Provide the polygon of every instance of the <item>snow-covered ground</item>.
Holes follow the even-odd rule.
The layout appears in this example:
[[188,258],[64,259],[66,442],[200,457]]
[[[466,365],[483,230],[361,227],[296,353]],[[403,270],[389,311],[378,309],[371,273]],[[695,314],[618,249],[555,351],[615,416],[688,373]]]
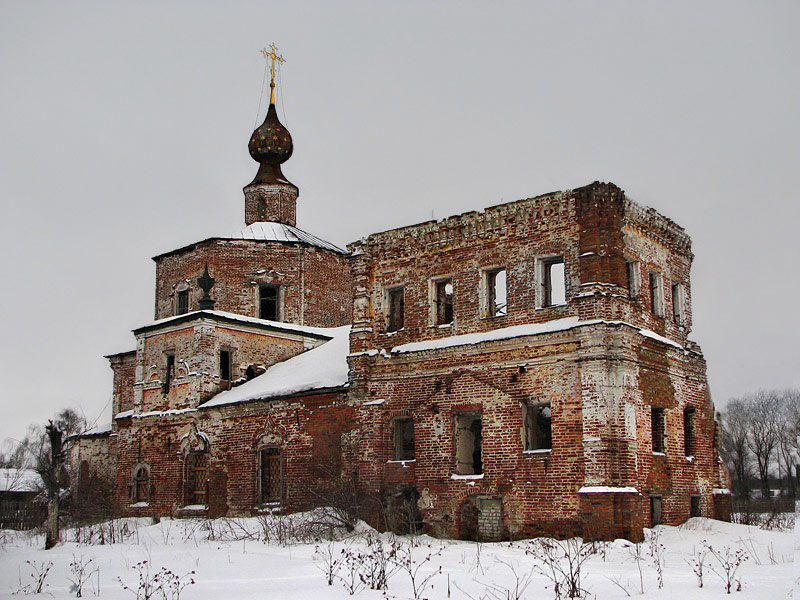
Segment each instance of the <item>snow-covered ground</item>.
[[[590,552],[580,570],[580,584],[588,598],[607,599],[632,597],[661,598],[726,598],[723,582],[713,569],[720,573],[726,560],[716,560],[706,548],[733,558],[738,550],[747,557],[734,576],[741,584],[741,592],[731,591],[734,597],[776,600],[790,597],[794,578],[793,566],[794,538],[792,531],[766,531],[758,528],[696,518],[679,527],[658,526],[639,547],[623,540],[586,546],[561,544],[548,547],[554,556],[562,556],[557,566],[534,556],[548,550],[547,542],[479,543],[419,537],[398,537],[377,533],[361,523],[354,533],[339,535],[337,541],[287,541],[284,537],[299,529],[306,515],[278,518],[220,519],[213,521],[164,519],[154,525],[150,519],[132,519],[63,533],[66,541],[50,551],[43,550],[43,536],[28,533],[0,531],[0,599],[24,594],[37,586],[35,575],[51,564],[41,593],[54,598],[76,597],[77,566],[85,566],[86,580],[82,589],[84,598],[144,598],[146,590],[140,583],[152,582],[158,573],[161,581],[186,584],[178,596],[176,588],[165,588],[164,595],[151,589],[151,598],[235,600],[254,598],[314,600],[351,598],[348,586],[361,598],[415,598],[435,599],[498,600],[556,597],[548,573],[567,564],[562,552]],[[368,583],[383,561],[389,570],[387,590],[370,589]],[[690,563],[705,552],[703,586],[701,590]],[[663,587],[659,589],[655,555],[661,555]],[[335,570],[333,585],[327,583],[327,570]],[[173,574],[164,576],[162,566]]]

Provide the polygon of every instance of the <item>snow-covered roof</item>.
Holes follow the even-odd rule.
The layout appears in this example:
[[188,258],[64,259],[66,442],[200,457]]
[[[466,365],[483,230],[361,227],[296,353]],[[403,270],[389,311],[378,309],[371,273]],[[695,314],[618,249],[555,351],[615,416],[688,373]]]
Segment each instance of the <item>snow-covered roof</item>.
[[0,468],[0,492],[7,492],[11,491],[22,492],[31,492],[38,491],[42,486],[42,480],[38,473],[32,469],[24,469]]
[[82,433],[79,437],[88,436],[99,436],[109,434],[112,430],[112,424],[113,423],[109,422],[104,424],[98,425]]
[[396,346],[391,349],[392,354],[426,351],[465,345],[472,345],[486,342],[569,330],[578,327],[598,324],[619,325],[625,325],[637,329],[641,335],[680,349],[684,348],[676,342],[649,330],[640,328],[622,321],[603,320],[599,319],[581,320],[577,317],[568,317],[539,323],[518,325],[483,332],[451,336],[435,339],[408,343]]
[[295,242],[306,243],[314,246],[344,254],[348,254],[346,251],[332,244],[298,228],[283,223],[273,222],[257,222],[236,231],[228,236],[224,236],[220,239],[240,239],[262,241]]
[[201,408],[220,406],[244,402],[285,396],[313,390],[335,388],[345,386],[348,380],[349,325],[327,330],[334,333],[332,339],[299,355],[269,367],[265,373],[241,385],[220,393],[201,406]]
[[337,328],[329,328],[306,326],[267,320],[223,311],[211,310],[201,310],[172,316],[157,320],[134,330],[134,333],[155,329],[171,324],[176,324],[205,316],[225,321],[236,322],[253,325],[272,330],[278,330],[321,339],[332,337]]

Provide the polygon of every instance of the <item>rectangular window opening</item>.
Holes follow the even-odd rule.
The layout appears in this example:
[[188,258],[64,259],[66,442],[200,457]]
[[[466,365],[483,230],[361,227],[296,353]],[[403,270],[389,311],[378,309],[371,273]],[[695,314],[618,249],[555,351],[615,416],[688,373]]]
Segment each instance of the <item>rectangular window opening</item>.
[[525,450],[531,451],[536,450],[547,450],[552,449],[552,415],[550,403],[541,403],[537,404],[529,404],[524,407]]
[[657,453],[665,453],[665,427],[664,408],[651,407],[651,414],[652,448],[652,452]]
[[185,314],[189,312],[189,289],[177,292],[177,298],[176,315],[180,315]]
[[497,268],[484,271],[485,277],[486,305],[485,316],[492,317],[505,316],[507,313],[507,280],[505,268]]
[[393,460],[415,460],[415,454],[414,421],[409,418],[394,419]]
[[259,452],[259,504],[280,502],[281,498],[282,476],[281,457],[280,448],[274,447],[262,448]]
[[263,285],[259,287],[259,317],[263,319],[275,321],[280,321],[280,312],[279,287],[274,285]]
[[628,294],[630,298],[636,298],[639,293],[639,261],[629,260],[627,262],[627,284]]
[[562,305],[566,303],[566,278],[565,265],[563,256],[544,259],[541,261],[542,269],[542,290],[543,294],[542,303],[543,307]]
[[451,324],[453,321],[453,284],[451,279],[443,279],[435,281],[435,308],[436,312],[435,325],[441,325]]
[[672,299],[672,305],[673,319],[676,325],[682,325],[684,320],[683,309],[684,302],[683,297],[683,284],[676,282],[671,285]]
[[661,274],[656,271],[650,270],[649,275],[651,310],[653,314],[660,317],[663,316],[663,296],[662,289]]
[[232,352],[228,349],[221,349],[220,352],[220,379],[223,381],[231,381],[232,365]]
[[390,288],[387,292],[388,315],[387,332],[393,332],[398,331],[404,327],[404,287]]
[[685,456],[694,456],[695,452],[695,408],[686,408],[684,411],[684,438]]
[[483,473],[482,452],[482,420],[480,414],[472,413],[462,413],[454,416],[454,427],[456,458],[456,473],[462,475],[477,475]]
[[169,351],[165,353],[165,371],[164,380],[162,385],[163,393],[165,394],[169,392],[175,375],[175,357],[173,351]]

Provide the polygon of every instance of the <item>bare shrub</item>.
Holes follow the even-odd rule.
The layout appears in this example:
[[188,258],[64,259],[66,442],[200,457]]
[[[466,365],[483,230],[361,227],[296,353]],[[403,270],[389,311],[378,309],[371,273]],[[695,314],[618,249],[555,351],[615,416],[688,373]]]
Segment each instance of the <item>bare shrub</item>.
[[693,550],[691,559],[685,561],[691,567],[694,574],[697,579],[698,587],[702,588],[704,584],[705,566],[705,561],[708,554],[708,549],[702,550]]
[[644,559],[643,551],[641,543],[635,543],[628,546],[628,551],[632,559],[636,564],[638,570],[640,587],[639,588],[640,594],[644,594],[642,563]]
[[53,565],[53,561],[43,562],[39,563],[35,561],[25,561],[31,567],[30,579],[32,580],[27,584],[23,585],[20,577],[20,587],[12,593],[15,595],[21,593],[26,595],[42,593],[49,584],[44,584],[48,574]]
[[136,600],[148,600],[159,597],[163,600],[180,600],[181,593],[186,587],[195,583],[193,576],[196,572],[192,571],[181,577],[165,567],[151,574],[149,562],[145,560],[135,564],[132,568],[137,571],[138,577],[137,583],[129,587],[120,577],[116,578],[124,590],[128,591],[135,595]]
[[315,546],[314,559],[319,569],[324,573],[328,586],[332,586],[335,579],[343,563],[344,557],[342,552],[337,552],[333,542],[329,541],[325,546]]
[[82,597],[83,593],[83,588],[90,577],[99,571],[99,567],[93,566],[93,558],[86,559],[83,557],[78,558],[73,555],[73,559],[69,565],[73,577],[68,579],[73,584],[70,591],[75,593],[78,598]]
[[593,553],[591,543],[584,542],[579,538],[573,538],[561,541],[548,538],[540,538],[529,542],[525,552],[543,563],[536,566],[540,573],[552,582],[556,599],[569,598],[580,598],[585,596],[587,592],[581,586],[581,569],[583,564]]
[[485,585],[486,596],[498,600],[521,600],[526,590],[532,581],[533,569],[523,572],[519,572],[517,567],[510,562],[498,560],[498,564],[503,565],[511,571],[511,575],[513,579],[513,585],[510,587],[503,586],[494,582]]
[[659,542],[660,532],[660,528],[656,527],[651,530],[648,546],[648,552],[651,558],[651,565],[657,574],[658,588],[662,590],[664,582],[663,575],[665,546]]
[[736,574],[739,568],[744,561],[748,560],[748,556],[745,550],[741,548],[734,550],[729,546],[725,546],[721,551],[714,548],[707,542],[703,541],[704,546],[715,560],[717,564],[710,564],[709,569],[719,577],[723,584],[726,594],[730,594],[732,589],[735,587],[736,591],[741,591],[741,578],[737,578]]
[[410,544],[400,544],[392,561],[397,568],[407,574],[411,582],[414,598],[419,599],[425,590],[433,587],[432,580],[436,575],[442,572],[441,566],[430,572],[425,572],[429,567],[431,562],[442,554],[444,547],[438,549],[434,549],[431,544],[427,544],[427,551],[424,557],[418,559],[414,557],[414,546]]
[[102,545],[133,542],[138,543],[139,539],[138,526],[135,521],[124,519],[110,519],[110,520],[87,524],[78,525],[66,531],[66,539],[81,545]]

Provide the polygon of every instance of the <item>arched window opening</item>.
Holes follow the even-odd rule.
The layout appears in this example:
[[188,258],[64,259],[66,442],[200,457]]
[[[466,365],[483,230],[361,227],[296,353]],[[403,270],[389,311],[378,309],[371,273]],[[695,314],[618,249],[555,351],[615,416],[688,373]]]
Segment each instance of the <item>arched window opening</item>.
[[149,468],[144,465],[138,465],[134,471],[133,486],[133,503],[149,502],[149,495],[150,479]]

